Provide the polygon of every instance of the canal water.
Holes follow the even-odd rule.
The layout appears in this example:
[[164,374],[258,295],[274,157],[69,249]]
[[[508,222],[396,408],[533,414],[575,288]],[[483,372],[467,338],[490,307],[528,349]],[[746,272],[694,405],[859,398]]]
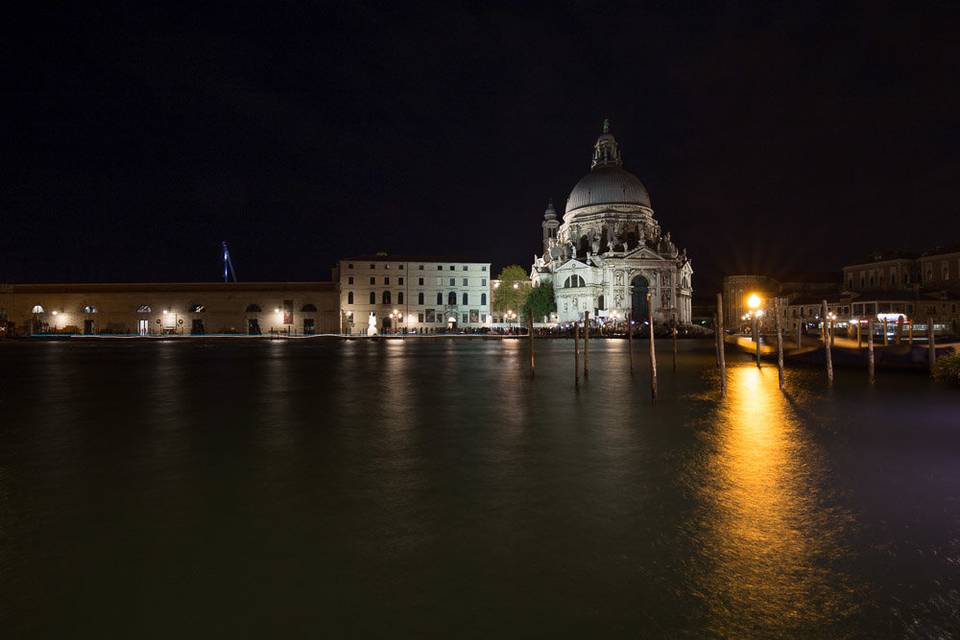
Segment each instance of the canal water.
[[530,381],[524,342],[443,340],[419,341],[0,343],[0,626],[7,638],[338,637],[931,638],[952,636],[960,627],[960,392],[931,383],[924,375],[880,372],[876,388],[867,387],[865,370],[840,370],[830,391],[819,368],[787,371],[787,393],[778,392],[776,368],[757,369],[745,356],[729,355],[729,397],[719,400],[712,342],[682,342],[678,373],[671,372],[668,342],[660,345],[660,398],[650,403],[645,342],[637,342],[632,378],[624,341],[592,341],[590,378],[575,390],[571,341],[540,341],[536,379]]

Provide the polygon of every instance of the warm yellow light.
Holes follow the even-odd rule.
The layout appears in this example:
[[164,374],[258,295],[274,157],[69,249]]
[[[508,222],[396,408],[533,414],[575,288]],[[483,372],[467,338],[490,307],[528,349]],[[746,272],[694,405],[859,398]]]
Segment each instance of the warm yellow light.
[[762,300],[758,295],[754,293],[749,296],[747,300],[748,307],[752,309],[756,309],[760,307]]
[[519,283],[514,283],[513,286],[514,289],[518,289],[519,287]]

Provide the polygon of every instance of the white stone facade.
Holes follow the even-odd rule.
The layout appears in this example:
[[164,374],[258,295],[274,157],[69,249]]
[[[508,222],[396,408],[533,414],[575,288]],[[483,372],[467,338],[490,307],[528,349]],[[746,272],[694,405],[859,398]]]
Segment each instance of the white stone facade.
[[371,313],[375,314],[377,329],[381,332],[426,332],[456,329],[479,329],[492,323],[490,312],[491,296],[490,263],[451,258],[425,258],[376,255],[347,258],[339,261],[337,277],[340,291],[340,305],[345,333],[366,334]]
[[552,204],[548,206],[543,225],[543,256],[535,256],[530,276],[534,286],[549,282],[554,285],[558,320],[565,323],[583,319],[584,310],[594,317],[623,321],[631,317],[645,321],[652,306],[654,322],[690,324],[692,315],[692,264],[685,251],[678,250],[668,233],[662,233],[653,211],[647,191],[639,179],[623,169],[619,148],[605,121],[603,133],[596,142],[591,170],[574,188],[568,199],[562,224],[558,224]]

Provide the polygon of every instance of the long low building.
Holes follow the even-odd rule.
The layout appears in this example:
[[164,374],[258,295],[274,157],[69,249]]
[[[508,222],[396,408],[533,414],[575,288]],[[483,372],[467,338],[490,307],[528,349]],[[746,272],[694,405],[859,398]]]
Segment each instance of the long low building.
[[228,334],[257,335],[276,333],[306,335],[341,332],[339,301],[336,284],[332,282],[252,282],[247,283],[128,283],[64,284],[0,284],[0,335],[29,335],[62,334],[98,335],[106,334],[151,336]]

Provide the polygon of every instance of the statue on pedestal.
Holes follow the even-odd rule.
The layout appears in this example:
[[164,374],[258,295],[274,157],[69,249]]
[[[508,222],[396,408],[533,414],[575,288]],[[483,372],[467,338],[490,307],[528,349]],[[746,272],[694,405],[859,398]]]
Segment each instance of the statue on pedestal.
[[374,336],[378,334],[377,321],[375,312],[370,312],[368,320],[367,336]]

